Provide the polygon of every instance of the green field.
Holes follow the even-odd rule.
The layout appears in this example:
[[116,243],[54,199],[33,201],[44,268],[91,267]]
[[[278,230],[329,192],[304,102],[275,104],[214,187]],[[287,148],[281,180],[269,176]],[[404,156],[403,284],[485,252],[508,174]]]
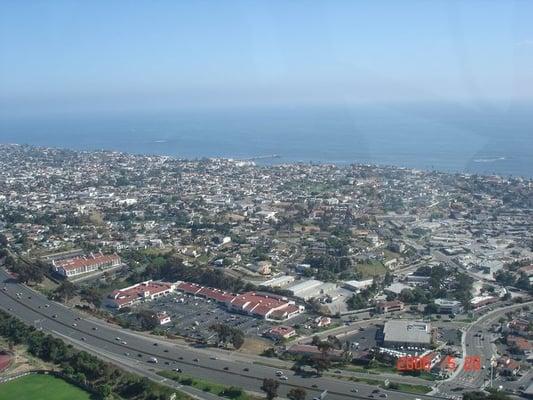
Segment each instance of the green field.
[[372,261],[369,263],[358,263],[355,268],[361,273],[364,279],[369,279],[375,276],[381,276],[385,274],[387,270],[385,266],[381,262],[377,261]]
[[91,399],[91,395],[87,392],[75,386],[70,384],[63,380],[50,375],[28,375],[0,385],[0,400],[87,400]]

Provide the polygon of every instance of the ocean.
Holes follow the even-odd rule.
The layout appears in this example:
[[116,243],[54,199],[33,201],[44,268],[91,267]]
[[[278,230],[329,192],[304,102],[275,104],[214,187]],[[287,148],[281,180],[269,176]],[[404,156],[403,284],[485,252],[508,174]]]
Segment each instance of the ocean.
[[530,105],[461,107],[451,104],[405,104],[403,105],[316,107],[277,107],[155,112],[131,112],[72,114],[36,117],[0,116],[0,142],[38,145],[86,150],[102,149],[122,151],[130,153],[168,155],[180,158],[222,157],[243,159],[276,154],[279,158],[265,158],[257,161],[263,163],[309,162],[345,164],[356,163],[389,165],[438,171],[533,177],[533,109]]

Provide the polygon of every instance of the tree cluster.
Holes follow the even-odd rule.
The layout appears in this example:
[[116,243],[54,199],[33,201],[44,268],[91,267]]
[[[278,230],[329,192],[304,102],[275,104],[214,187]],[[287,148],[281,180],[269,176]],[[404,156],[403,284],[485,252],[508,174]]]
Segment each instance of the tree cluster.
[[142,272],[136,272],[131,275],[129,281],[136,282],[151,279],[171,281],[183,280],[200,284],[206,286],[213,287],[233,292],[238,292],[244,290],[253,290],[255,286],[244,283],[241,279],[234,278],[226,275],[221,271],[199,266],[188,266],[183,263],[182,259],[173,254],[166,254],[142,260],[148,264]]
[[221,343],[225,345],[230,342],[235,349],[239,349],[244,344],[245,336],[242,330],[238,329],[226,324],[218,323],[219,324],[214,324],[209,327],[209,330],[215,332],[217,336],[219,345]]
[[60,365],[64,373],[71,379],[81,385],[88,387],[102,399],[108,398],[113,394],[125,399],[148,400],[160,400],[167,399],[174,392],[170,389],[152,382],[146,378],[142,378],[121,370],[111,364],[102,361],[94,356],[82,351],[78,351],[71,346],[66,344],[61,340],[53,337],[26,325],[17,319],[0,311],[0,335],[15,345],[20,344],[26,345],[31,354],[45,361]]

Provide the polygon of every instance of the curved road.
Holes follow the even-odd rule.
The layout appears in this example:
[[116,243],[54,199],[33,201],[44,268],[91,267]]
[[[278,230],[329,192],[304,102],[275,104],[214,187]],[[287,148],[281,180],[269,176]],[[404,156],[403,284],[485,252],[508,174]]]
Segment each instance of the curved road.
[[[255,364],[240,358],[207,349],[196,349],[137,333],[108,324],[102,321],[86,317],[60,304],[50,301],[42,295],[17,282],[4,270],[0,268],[0,308],[29,324],[70,342],[76,347],[113,362],[122,367],[154,379],[156,371],[181,368],[183,373],[226,385],[234,385],[250,391],[259,393],[263,377],[275,378],[275,373],[278,368]],[[327,399],[342,400],[349,398],[368,398],[376,386],[360,383],[355,383],[329,377],[316,377],[306,378],[296,375],[292,371],[285,369],[284,373],[289,379],[285,381],[280,380],[279,394],[286,397],[287,391],[294,387],[302,387],[307,390],[309,398],[317,396],[324,390],[328,391]],[[416,395],[394,391],[387,391],[380,389],[381,397],[402,400],[419,398],[425,400],[434,399],[434,396]],[[151,357],[157,357],[158,364],[148,363]],[[351,392],[355,386],[359,392]],[[197,397],[213,397],[201,394]],[[380,394],[373,394],[379,400]],[[380,379],[376,375],[373,379]]]

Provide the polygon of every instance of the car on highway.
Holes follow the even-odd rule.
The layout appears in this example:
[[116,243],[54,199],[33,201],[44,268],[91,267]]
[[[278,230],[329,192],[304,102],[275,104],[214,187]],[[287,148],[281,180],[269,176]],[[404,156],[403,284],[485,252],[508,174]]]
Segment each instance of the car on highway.
[[120,337],[116,337],[115,340],[117,341],[121,341],[121,338]]
[[127,342],[125,341],[121,341],[122,346],[123,345],[127,345]]
[[219,359],[215,356],[211,356],[210,359],[212,360],[216,360]]
[[354,387],[354,389],[353,387],[350,391],[354,393],[357,393],[358,391],[358,389]]
[[176,372],[181,373],[183,372],[181,368],[177,368],[173,370]]
[[248,372],[249,370],[249,368],[245,367],[243,370],[243,371]]
[[52,317],[52,318],[57,319],[58,318],[57,314],[53,314]]
[[285,381],[289,380],[288,379],[288,377],[284,375],[282,376],[280,376],[279,379]]
[[229,367],[225,366],[223,369],[227,371],[229,370]]
[[150,357],[147,361],[148,363],[152,363],[156,364],[158,363],[158,359],[155,357]]
[[199,362],[199,359],[198,358],[194,358],[193,361],[195,362]]

